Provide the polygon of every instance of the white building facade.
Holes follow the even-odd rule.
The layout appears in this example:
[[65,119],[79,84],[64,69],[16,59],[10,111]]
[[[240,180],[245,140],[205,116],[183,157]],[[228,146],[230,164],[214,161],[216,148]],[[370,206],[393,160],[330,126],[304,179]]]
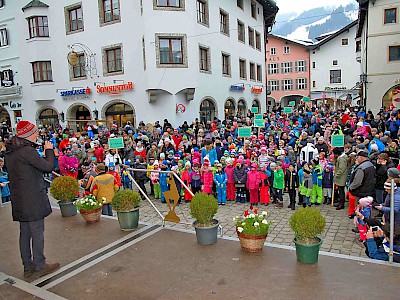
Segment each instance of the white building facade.
[[357,36],[357,59],[361,64],[362,99],[368,108],[376,113],[382,107],[388,108],[391,104],[399,108],[400,96],[400,22],[399,18],[400,8],[400,1],[384,0],[373,1],[363,0],[359,0],[359,20]]
[[356,55],[355,51],[356,47],[356,37],[357,21],[355,21],[327,37],[310,47],[310,55],[311,99],[317,102],[323,101],[330,104],[333,107],[341,107],[345,102],[356,103],[359,93],[359,66],[356,61]]
[[[54,1],[3,0],[5,6],[0,9],[0,28],[7,27],[8,45],[0,48],[0,71],[11,70],[14,75],[13,86],[1,86],[0,96],[19,103],[19,114],[13,115],[10,102],[2,101],[2,109],[8,111],[12,127],[21,117],[42,124],[68,124],[78,131],[91,119],[97,119],[123,126],[129,120],[137,126],[139,121],[147,123],[167,118],[175,127],[186,121],[190,122],[196,118],[206,121],[244,112],[256,105],[261,113],[266,110],[265,65],[265,29],[273,24],[277,10],[273,1],[261,0],[228,1],[208,0],[141,0],[133,1],[111,0],[76,0]],[[4,91],[12,88],[17,95],[5,95]]]

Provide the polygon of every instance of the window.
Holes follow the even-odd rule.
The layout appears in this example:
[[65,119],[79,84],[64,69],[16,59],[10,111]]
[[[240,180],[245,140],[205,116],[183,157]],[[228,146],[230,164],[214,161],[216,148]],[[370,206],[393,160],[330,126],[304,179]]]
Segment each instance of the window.
[[258,82],[262,82],[262,76],[263,78],[262,73],[262,67],[261,65],[257,65],[257,80]]
[[290,47],[288,46],[284,46],[284,54],[290,54]]
[[0,29],[0,47],[1,47],[9,45],[8,40],[8,34],[7,29],[3,28],[4,29]]
[[78,58],[78,64],[72,67],[73,69],[73,78],[85,78],[86,76],[86,70],[85,65],[86,67],[86,61],[84,53],[79,53],[77,54]]
[[37,61],[39,62],[34,62],[32,63],[33,77],[35,83],[38,82],[46,82],[51,81],[53,80],[52,75],[51,62],[49,61]]
[[341,70],[330,70],[330,83],[341,83]]
[[29,28],[30,38],[41,37],[49,37],[48,20],[46,16],[35,16],[37,17],[32,17],[28,19]]
[[279,64],[277,63],[271,63],[269,64],[268,65],[268,74],[278,74],[279,72]]
[[243,10],[244,8],[243,0],[237,0],[237,6]]
[[209,72],[211,71],[210,56],[210,50],[208,47],[200,46],[199,47],[199,55],[200,71],[205,72]]
[[272,80],[268,81],[268,89],[271,91],[279,91],[279,80]]
[[3,8],[4,6],[4,0],[0,0],[0,8]]
[[104,19],[103,17],[104,22],[102,23],[106,23],[120,20],[120,11],[119,0],[103,0],[103,5]]
[[282,80],[282,90],[284,91],[289,90],[293,90],[293,83],[292,79],[286,79]]
[[299,90],[306,90],[308,87],[308,82],[307,78],[300,78],[296,79],[296,89]]
[[230,59],[230,55],[225,53],[222,53],[222,74],[226,76],[230,76],[231,74],[231,68]]
[[118,48],[108,49],[106,50],[107,68],[107,73],[112,73],[121,72],[122,70],[122,51],[121,47],[116,47]]
[[256,80],[256,70],[255,63],[250,62],[250,80]]
[[229,14],[226,12],[222,10],[220,10],[220,32],[229,36]]
[[306,72],[307,70],[307,61],[303,60],[299,60],[301,61],[296,61],[296,72]]
[[397,13],[397,8],[392,8],[388,9],[385,9],[384,12],[384,24],[391,24],[396,23]]
[[343,39],[341,40],[342,46],[347,46],[348,44],[348,38]]
[[160,64],[183,64],[183,55],[182,42],[182,38],[160,38],[159,40],[160,58]]
[[282,72],[283,74],[288,73],[292,73],[292,62],[284,62],[282,63],[281,64]]
[[180,7],[180,0],[157,0],[157,6],[160,7]]
[[257,14],[256,3],[252,1],[251,4],[251,14],[254,19],[257,19]]
[[312,82],[313,88],[316,88],[316,81],[314,81]]
[[240,79],[248,80],[247,79],[246,64],[246,60],[244,59],[239,59],[239,69]]
[[333,60],[332,65],[337,66],[338,65],[338,61],[337,60]]
[[244,43],[245,41],[245,30],[244,23],[239,20],[237,21],[238,31],[238,40]]
[[254,36],[254,29],[253,29],[250,27],[248,27],[249,41],[249,45],[252,47],[256,46],[255,45]]
[[255,31],[256,43],[256,48],[257,50],[261,50],[261,34],[259,32]]
[[400,46],[389,46],[389,61],[399,61],[400,59]]
[[356,52],[360,52],[361,50],[361,41],[356,41]]
[[270,48],[270,55],[276,55],[276,49],[277,48],[274,47]]
[[197,19],[198,23],[205,25],[208,25],[208,4],[207,0],[197,0]]
[[68,27],[67,32],[72,32],[80,30],[83,30],[83,14],[82,7],[80,6],[78,6],[68,10]]
[[312,66],[314,70],[316,67],[316,63],[314,62],[312,62]]

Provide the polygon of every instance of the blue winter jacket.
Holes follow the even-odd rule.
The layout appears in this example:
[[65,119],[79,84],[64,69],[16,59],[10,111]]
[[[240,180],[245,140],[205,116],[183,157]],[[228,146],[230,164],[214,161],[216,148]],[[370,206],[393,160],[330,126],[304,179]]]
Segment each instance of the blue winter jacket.
[[217,184],[222,184],[224,188],[225,187],[228,179],[227,176],[228,175],[224,172],[221,173],[217,172],[216,174],[215,172],[214,179],[214,183]]
[[213,165],[214,165],[215,160],[217,160],[217,153],[215,149],[216,148],[212,148],[210,151],[206,151],[206,150],[204,147],[202,150],[202,164],[204,161],[204,157],[208,155],[210,160],[210,164]]
[[[395,225],[400,225],[400,187],[396,189],[394,195],[394,215]],[[381,210],[384,214],[385,216],[385,220],[390,220],[390,195],[387,195],[386,200],[385,198],[385,203]]]

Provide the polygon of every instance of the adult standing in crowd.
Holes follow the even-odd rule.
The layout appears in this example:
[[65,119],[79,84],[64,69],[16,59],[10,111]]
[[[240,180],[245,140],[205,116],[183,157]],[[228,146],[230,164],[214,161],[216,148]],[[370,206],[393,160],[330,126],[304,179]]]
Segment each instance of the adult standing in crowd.
[[44,146],[45,158],[41,158],[36,149],[36,142],[38,135],[38,130],[36,126],[28,121],[23,120],[18,123],[16,129],[18,135],[14,137],[7,143],[6,160],[9,174],[13,220],[20,222],[20,236],[19,243],[21,256],[24,268],[24,279],[32,280],[55,271],[60,267],[60,263],[48,264],[44,255],[44,218],[51,214],[52,211],[48,197],[45,182],[43,177],[43,173],[51,173],[54,168],[54,158],[53,145],[50,141],[45,141]]

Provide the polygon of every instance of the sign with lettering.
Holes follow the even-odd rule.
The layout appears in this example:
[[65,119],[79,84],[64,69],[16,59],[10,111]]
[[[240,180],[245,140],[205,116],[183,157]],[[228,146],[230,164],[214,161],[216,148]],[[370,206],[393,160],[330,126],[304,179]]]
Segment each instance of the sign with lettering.
[[264,127],[265,125],[265,123],[263,119],[255,119],[254,122],[254,127]]
[[1,72],[0,71],[1,81],[1,86],[5,87],[9,87],[14,85],[14,83],[13,76],[14,78],[13,71],[10,69],[6,70],[5,70]]
[[251,107],[251,113],[257,114],[258,112],[258,107]]
[[239,127],[238,130],[238,137],[241,138],[247,138],[251,137],[251,128],[249,127]]
[[261,87],[252,87],[252,92],[258,94],[262,93],[263,92],[263,88]]
[[289,104],[289,106],[295,106],[295,104],[296,106],[295,101],[290,101]]
[[344,145],[344,135],[332,135],[331,140],[331,146],[334,147],[343,147]]
[[87,95],[91,94],[91,89],[88,87],[84,89],[77,89],[61,91],[60,94],[60,96],[65,97],[81,95]]
[[254,119],[263,119],[263,114],[255,114],[254,117]]
[[17,102],[14,102],[10,100],[8,103],[9,108],[12,110],[19,110],[23,109],[22,104]]
[[110,86],[104,86],[98,85],[96,86],[97,92],[98,93],[118,94],[119,94],[124,91],[126,91],[133,90],[134,88],[133,83],[129,81],[125,84],[114,85]]
[[284,112],[285,114],[289,114],[292,113],[293,108],[291,107],[284,107]]
[[123,137],[118,137],[120,138],[111,138],[108,140],[109,148],[111,149],[115,149],[124,148],[124,144]]
[[302,100],[303,101],[307,103],[311,102],[310,101],[310,98],[308,97],[303,97]]
[[230,86],[230,90],[237,91],[245,91],[245,86],[242,84],[238,84],[240,85],[232,85]]
[[325,90],[328,91],[340,91],[347,90],[347,87],[325,87]]

